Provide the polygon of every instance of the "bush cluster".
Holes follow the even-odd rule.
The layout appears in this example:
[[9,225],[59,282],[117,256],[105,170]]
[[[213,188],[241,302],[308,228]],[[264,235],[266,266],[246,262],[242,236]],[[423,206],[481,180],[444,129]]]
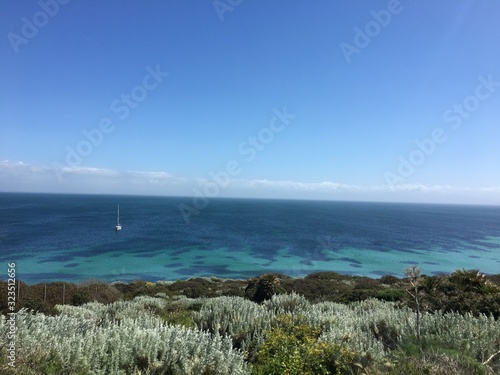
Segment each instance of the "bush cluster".
[[[17,368],[12,370],[6,363],[7,332],[6,315],[0,319],[0,373],[15,375],[48,374],[295,374],[488,374],[500,373],[500,289],[498,276],[485,276],[476,270],[458,270],[447,276],[423,276],[418,279],[417,292],[421,309],[422,354],[418,348],[415,328],[416,320],[414,301],[407,293],[408,281],[391,276],[374,279],[323,272],[295,279],[279,274],[268,274],[245,281],[210,278],[197,278],[174,282],[140,282],[106,284],[92,280],[78,285],[66,283],[39,284],[31,286],[21,283],[17,332],[19,346]],[[7,306],[0,305],[5,314]]]
[[339,345],[319,340],[321,330],[306,323],[306,319],[302,316],[283,315],[278,317],[274,327],[266,333],[264,342],[260,345],[252,373],[256,375],[280,375],[284,374],[295,375],[316,375],[353,374],[360,373],[362,367],[359,354]]

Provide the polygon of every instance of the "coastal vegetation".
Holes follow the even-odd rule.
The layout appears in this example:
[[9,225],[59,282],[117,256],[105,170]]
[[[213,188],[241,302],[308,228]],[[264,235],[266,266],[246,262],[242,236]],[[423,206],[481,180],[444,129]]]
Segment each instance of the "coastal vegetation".
[[485,276],[476,270],[458,270],[448,275],[426,276],[414,269],[404,279],[388,276],[375,279],[322,272],[297,279],[278,274],[268,274],[247,280],[226,280],[213,277],[174,281],[111,283],[88,281],[79,285],[60,283],[30,285],[20,284],[16,325],[16,367],[11,367],[7,358],[8,311],[6,305],[0,305],[3,314],[0,323],[0,373],[16,375],[47,374],[372,374],[492,374],[500,373],[500,275]]

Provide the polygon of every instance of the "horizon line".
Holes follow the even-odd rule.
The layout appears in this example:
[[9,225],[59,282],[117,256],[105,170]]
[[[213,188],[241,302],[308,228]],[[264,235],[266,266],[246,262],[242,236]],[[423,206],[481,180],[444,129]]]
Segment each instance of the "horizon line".
[[[375,200],[350,200],[330,199],[320,198],[316,199],[312,198],[290,198],[268,197],[255,197],[233,196],[219,196],[208,199],[213,200],[241,200],[286,201],[325,202],[347,203],[388,204],[421,205],[450,206],[475,206],[496,207],[500,207],[500,203],[461,203],[439,202],[423,202],[401,201]],[[152,194],[130,193],[106,193],[84,192],[67,192],[33,191],[4,191],[0,190],[0,194],[29,194],[52,195],[74,195],[99,196],[122,197],[167,198],[192,199],[192,195],[170,195]]]

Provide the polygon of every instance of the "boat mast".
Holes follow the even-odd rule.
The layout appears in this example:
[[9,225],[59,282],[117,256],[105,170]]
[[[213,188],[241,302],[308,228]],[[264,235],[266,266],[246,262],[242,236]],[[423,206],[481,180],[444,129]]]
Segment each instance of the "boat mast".
[[118,203],[117,217],[117,225],[119,225],[119,205]]

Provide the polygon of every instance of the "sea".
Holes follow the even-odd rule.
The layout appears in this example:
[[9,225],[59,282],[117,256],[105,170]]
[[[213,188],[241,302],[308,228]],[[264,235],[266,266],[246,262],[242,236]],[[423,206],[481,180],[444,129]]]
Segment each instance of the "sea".
[[[449,273],[457,269],[477,269],[486,274],[500,274],[500,206],[416,204],[290,200],[236,199],[209,199],[204,207],[191,211],[187,222],[179,207],[193,207],[193,198],[171,197],[53,194],[0,193],[0,258],[4,265],[0,277],[7,279],[8,263],[15,263],[16,278],[29,284],[60,281],[75,282],[96,279],[108,282],[140,280],[154,281],[216,276],[220,278],[245,279],[269,272],[281,273],[294,277],[302,277],[315,272],[326,271],[379,278],[384,275],[402,276],[406,268],[416,264],[428,275]],[[121,231],[114,231],[119,203]]]

